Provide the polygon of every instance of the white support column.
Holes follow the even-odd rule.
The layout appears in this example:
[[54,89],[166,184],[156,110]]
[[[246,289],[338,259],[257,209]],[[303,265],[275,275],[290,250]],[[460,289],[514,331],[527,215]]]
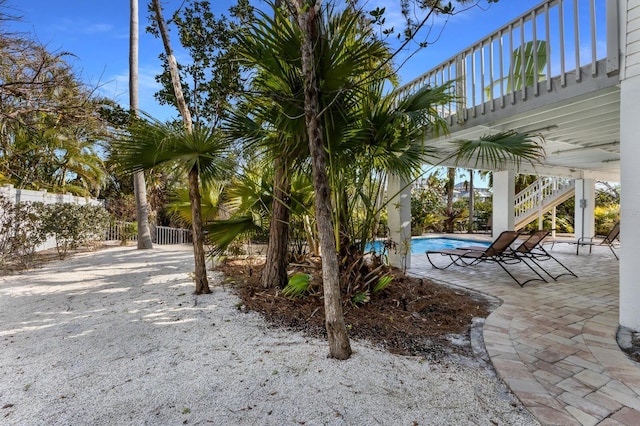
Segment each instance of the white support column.
[[595,179],[575,179],[575,198],[574,221],[574,231],[576,239],[593,237],[595,234]]
[[498,171],[493,173],[493,202],[492,237],[497,237],[501,232],[509,230],[514,230],[515,222],[515,208],[514,204],[515,198],[515,172],[512,170]]
[[389,257],[389,265],[405,270],[411,267],[411,185],[404,180],[396,176],[389,176],[387,191],[387,195],[390,200],[388,207],[388,223],[390,234],[390,239],[397,244],[397,250],[390,250]]
[[638,144],[638,135],[640,135],[640,120],[638,120],[638,111],[640,111],[640,75],[621,80],[620,128],[621,167],[621,240],[624,245],[620,249],[619,253],[620,261],[620,294],[619,299],[620,325],[636,330],[640,330],[640,263],[634,249],[640,242],[640,177],[640,168],[637,163],[640,156],[640,144]]

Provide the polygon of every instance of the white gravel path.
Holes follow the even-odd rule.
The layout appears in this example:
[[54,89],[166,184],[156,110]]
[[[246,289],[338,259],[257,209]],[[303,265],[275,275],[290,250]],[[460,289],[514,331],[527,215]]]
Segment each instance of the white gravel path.
[[119,247],[83,254],[20,274],[0,277],[0,425],[167,425],[190,424],[236,425],[525,425],[538,424],[506,390],[505,386],[481,363],[451,361],[433,364],[418,357],[396,356],[361,342],[352,342],[354,354],[347,362],[328,359],[326,342],[291,332],[269,328],[257,314],[238,311],[238,298],[221,286],[221,276],[211,271],[212,294],[194,297],[192,279],[193,261],[190,246],[161,246],[143,252],[131,247]]

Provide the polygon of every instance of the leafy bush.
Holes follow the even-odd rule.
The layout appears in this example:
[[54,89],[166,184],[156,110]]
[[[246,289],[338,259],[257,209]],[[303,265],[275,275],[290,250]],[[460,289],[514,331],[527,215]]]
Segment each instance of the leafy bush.
[[68,250],[77,248],[81,246],[92,246],[98,241],[103,241],[109,221],[109,215],[103,207],[86,205],[82,206],[58,203],[46,205],[42,203],[23,202],[15,204],[4,196],[0,196],[0,253],[2,260],[9,259],[19,259],[23,267],[28,267],[38,247],[42,245],[49,237],[54,237],[56,241],[56,246],[61,259],[65,257]]
[[54,237],[56,242],[56,248],[60,259],[64,259],[69,250],[75,250],[82,246],[87,246],[92,247],[96,241],[104,240],[104,236],[109,223],[109,216],[105,209],[99,206],[67,204],[59,203],[46,205],[46,218],[44,224],[44,230],[46,234]]
[[619,221],[620,213],[620,206],[617,204],[610,204],[612,205],[600,206],[596,206],[594,211],[595,221],[595,231],[596,235],[607,235],[613,227],[615,223]]
[[14,204],[5,197],[0,195],[0,252],[3,261],[10,258],[15,258],[19,259],[23,266],[27,267],[32,259],[38,246],[45,242],[47,237],[46,233],[43,229],[44,203],[32,203],[26,202]]

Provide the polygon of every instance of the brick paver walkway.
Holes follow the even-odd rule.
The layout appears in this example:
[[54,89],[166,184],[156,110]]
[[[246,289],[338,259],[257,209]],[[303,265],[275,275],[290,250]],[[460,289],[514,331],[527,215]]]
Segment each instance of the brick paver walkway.
[[[579,277],[563,276],[549,282],[534,281],[521,288],[498,266],[489,262],[468,268],[452,267],[443,271],[432,268],[424,254],[413,255],[411,273],[465,287],[494,296],[502,300],[503,304],[487,318],[483,331],[486,349],[497,372],[526,407],[545,425],[640,425],[640,365],[628,359],[617,345],[619,264],[607,247],[596,247],[590,255],[586,252],[576,256],[575,247],[567,244],[556,244],[551,253],[576,273]],[[511,269],[520,277],[526,277],[531,273],[515,264]],[[542,266],[561,272],[548,261]]]

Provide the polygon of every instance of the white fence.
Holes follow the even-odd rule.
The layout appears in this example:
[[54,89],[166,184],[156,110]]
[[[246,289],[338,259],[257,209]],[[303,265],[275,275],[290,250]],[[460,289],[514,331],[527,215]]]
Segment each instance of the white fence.
[[[60,194],[50,193],[45,190],[40,191],[20,189],[15,188],[11,185],[0,186],[0,196],[6,196],[10,202],[16,204],[22,202],[40,202],[47,204],[63,203],[81,205],[104,205],[103,201],[86,197],[81,197],[68,194]],[[155,244],[163,245],[170,244],[187,244],[192,242],[191,233],[190,229],[174,228],[162,226],[152,226],[152,239]],[[121,241],[123,233],[126,232],[126,227],[133,224],[125,222],[118,222],[111,225],[105,237],[106,241]],[[56,247],[55,238],[51,238],[42,245],[37,248],[37,250],[44,250]],[[138,238],[135,232],[127,236],[127,240],[134,241]]]
[[[15,205],[21,202],[40,202],[46,204],[64,203],[68,204],[85,205],[103,205],[103,201],[91,198],[75,196],[70,194],[61,194],[49,193],[45,190],[38,190],[40,191],[13,188],[13,185],[4,185],[0,187],[0,196],[4,196]],[[37,247],[36,251],[46,250],[56,247],[55,237],[50,237],[44,243]]]
[[[151,225],[152,242],[159,245],[178,244],[188,244],[192,243],[191,233],[191,229],[175,228]],[[137,233],[132,231],[133,222],[116,222],[111,225],[107,233],[106,238],[107,241],[121,241],[126,237],[127,241],[137,241]]]
[[81,205],[103,205],[103,201],[91,198],[75,196],[70,194],[59,194],[49,193],[45,190],[40,190],[40,191],[20,189],[14,188],[13,185],[4,185],[0,187],[0,195],[3,195],[15,204],[22,202],[40,202],[47,204],[63,203]]

